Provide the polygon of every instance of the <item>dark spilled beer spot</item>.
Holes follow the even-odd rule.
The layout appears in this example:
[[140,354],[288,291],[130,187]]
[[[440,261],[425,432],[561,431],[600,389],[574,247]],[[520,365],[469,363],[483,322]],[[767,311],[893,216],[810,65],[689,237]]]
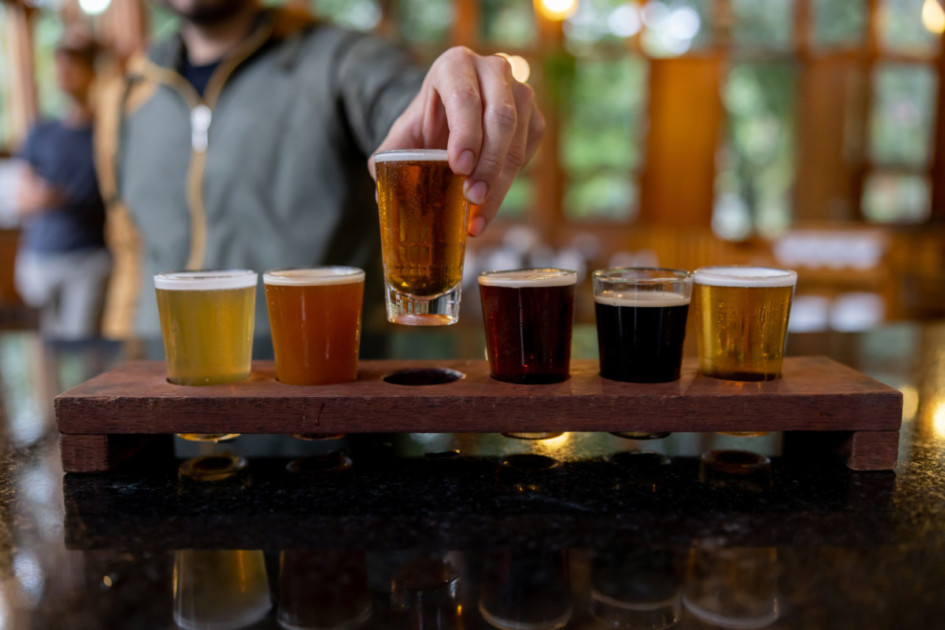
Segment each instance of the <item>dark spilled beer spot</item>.
[[460,451],[457,449],[444,450],[446,451],[430,452],[424,453],[424,457],[428,459],[437,461],[444,460],[449,460],[457,458],[460,456]]
[[557,460],[547,456],[535,454],[514,454],[503,459],[501,464],[503,467],[521,471],[540,471],[549,470],[558,467],[561,463]]
[[291,473],[318,473],[347,470],[351,468],[353,464],[352,460],[348,455],[339,452],[326,455],[299,458],[291,461],[286,467],[287,471]]
[[464,374],[456,370],[441,368],[424,368],[422,369],[408,369],[400,370],[386,375],[382,378],[385,382],[397,385],[410,386],[422,386],[446,384],[458,381],[464,377]]
[[612,434],[618,437],[634,440],[647,440],[662,439],[671,435],[671,432],[654,432],[632,431],[623,431],[621,432],[612,432]]
[[604,459],[615,465],[630,469],[639,470],[645,470],[656,469],[663,466],[669,465],[671,462],[670,458],[662,454],[649,451],[620,451],[609,455]]

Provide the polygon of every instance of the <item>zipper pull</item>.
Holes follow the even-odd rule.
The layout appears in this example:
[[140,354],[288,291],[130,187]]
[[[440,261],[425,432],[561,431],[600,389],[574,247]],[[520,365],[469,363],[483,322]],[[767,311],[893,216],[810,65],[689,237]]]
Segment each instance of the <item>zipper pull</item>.
[[194,107],[190,112],[190,116],[192,135],[192,148],[194,152],[202,153],[206,151],[208,146],[209,129],[212,118],[212,110],[207,106],[202,104]]

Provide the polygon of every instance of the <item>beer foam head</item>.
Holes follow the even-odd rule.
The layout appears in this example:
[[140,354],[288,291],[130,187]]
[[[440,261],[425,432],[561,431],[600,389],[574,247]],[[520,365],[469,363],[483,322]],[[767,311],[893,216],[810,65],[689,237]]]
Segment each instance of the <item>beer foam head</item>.
[[668,291],[619,291],[605,290],[595,296],[595,302],[605,305],[624,307],[668,307],[688,305],[691,301],[688,296]]
[[374,159],[375,163],[393,161],[448,161],[448,154],[446,150],[432,149],[412,149],[410,150],[396,150],[380,152],[374,155]]
[[514,288],[531,287],[549,287],[574,285],[577,281],[577,271],[554,269],[525,269],[523,270],[484,272],[479,277],[479,284],[486,286],[493,286]]
[[326,267],[304,268],[273,270],[264,274],[264,281],[265,285],[286,286],[321,286],[364,282],[365,275],[363,270],[354,267],[334,266]]
[[725,266],[721,267],[706,267],[698,269],[694,272],[694,283],[713,286],[740,287],[760,287],[764,288],[787,287],[795,287],[797,275],[796,271],[762,267],[740,266]]
[[223,270],[221,271],[186,271],[158,274],[154,276],[155,288],[165,290],[183,290],[198,291],[233,289],[239,289],[257,286],[258,274],[250,270]]

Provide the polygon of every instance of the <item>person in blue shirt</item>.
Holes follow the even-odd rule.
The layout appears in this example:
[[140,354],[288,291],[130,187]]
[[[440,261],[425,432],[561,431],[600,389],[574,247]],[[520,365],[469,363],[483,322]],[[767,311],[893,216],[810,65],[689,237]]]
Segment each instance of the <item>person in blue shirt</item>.
[[93,116],[89,98],[95,75],[96,44],[82,34],[70,33],[63,38],[55,53],[56,84],[69,99],[66,115],[60,120],[41,121],[32,128],[18,156],[24,163],[16,203],[23,225],[15,271],[17,288],[26,304],[40,309],[40,332],[47,339],[77,339],[98,336],[111,263],[104,237],[105,207],[98,188],[93,159]]

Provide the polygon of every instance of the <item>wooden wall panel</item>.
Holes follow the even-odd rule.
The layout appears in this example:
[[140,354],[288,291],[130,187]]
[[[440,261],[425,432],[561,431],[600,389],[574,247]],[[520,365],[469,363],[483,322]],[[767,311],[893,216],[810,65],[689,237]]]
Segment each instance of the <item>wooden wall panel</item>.
[[650,71],[649,127],[646,142],[646,162],[641,181],[641,219],[652,223],[695,226],[710,226],[714,192],[715,156],[719,143],[719,132],[724,116],[720,93],[722,74],[721,58],[717,56],[652,60]]

